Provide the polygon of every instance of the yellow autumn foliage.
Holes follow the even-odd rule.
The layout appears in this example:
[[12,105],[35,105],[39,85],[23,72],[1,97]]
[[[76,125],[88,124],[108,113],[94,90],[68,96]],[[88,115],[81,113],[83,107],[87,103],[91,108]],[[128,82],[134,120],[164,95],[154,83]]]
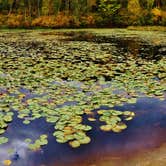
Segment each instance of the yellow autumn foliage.
[[139,0],[129,0],[128,5],[128,11],[131,13],[135,15],[139,15],[141,11],[141,7],[139,3]]
[[152,14],[157,17],[161,17],[162,15],[162,11],[160,9],[156,8],[155,8],[153,9],[152,10]]

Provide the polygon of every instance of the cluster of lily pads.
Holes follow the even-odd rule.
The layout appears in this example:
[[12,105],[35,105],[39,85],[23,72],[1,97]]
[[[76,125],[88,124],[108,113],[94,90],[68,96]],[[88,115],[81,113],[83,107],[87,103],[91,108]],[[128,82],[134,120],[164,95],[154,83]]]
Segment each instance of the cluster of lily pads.
[[[140,58],[136,58],[131,55],[126,58],[124,55],[115,56],[110,50],[115,50],[114,46],[94,43],[80,42],[69,42],[45,41],[45,43],[38,41],[29,41],[22,43],[22,41],[16,40],[5,44],[1,43],[0,54],[0,134],[3,134],[13,118],[13,114],[16,113],[18,118],[22,119],[24,124],[28,124],[32,121],[39,118],[45,118],[48,123],[52,123],[55,127],[54,135],[58,143],[64,143],[68,142],[74,148],[78,147],[82,144],[87,144],[92,140],[88,135],[88,131],[92,130],[91,126],[84,124],[83,115],[93,114],[93,110],[98,109],[102,106],[107,106],[110,110],[99,110],[98,113],[100,116],[99,120],[107,124],[101,126],[100,129],[106,131],[120,132],[128,127],[124,122],[126,120],[132,120],[134,113],[129,111],[121,112],[116,110],[112,110],[113,106],[122,105],[125,103],[136,103],[138,97],[146,96],[153,97],[157,97],[162,100],[165,99],[164,94],[166,87],[166,58],[164,57],[157,61],[153,60],[147,60]],[[30,144],[30,148],[34,150],[40,146],[47,144],[47,138],[43,136],[33,144]],[[88,118],[89,121],[96,121],[96,118]],[[0,137],[2,143],[7,140]],[[8,51],[3,50],[7,47]]]
[[99,110],[98,113],[100,115],[102,115],[99,120],[106,123],[106,124],[101,126],[100,129],[104,131],[110,131],[117,132],[117,133],[122,131],[123,130],[127,128],[127,126],[123,121],[122,123],[122,118],[118,116],[124,116],[124,120],[128,121],[134,119],[132,118],[136,115],[135,114],[134,112],[126,111],[123,112],[115,110]]
[[34,150],[33,151],[37,150],[41,148],[41,146],[46,145],[48,143],[47,136],[48,135],[43,135],[45,134],[39,136],[41,137],[38,139],[33,143],[32,142],[31,144],[32,140],[28,138],[24,141],[27,143],[29,143],[29,146],[28,146],[30,150]]

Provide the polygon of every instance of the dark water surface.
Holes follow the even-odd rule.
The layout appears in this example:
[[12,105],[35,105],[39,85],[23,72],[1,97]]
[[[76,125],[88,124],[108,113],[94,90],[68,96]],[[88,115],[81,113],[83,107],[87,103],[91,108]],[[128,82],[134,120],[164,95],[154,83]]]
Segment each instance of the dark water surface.
[[166,45],[164,44],[162,44],[150,42],[140,38],[141,37],[137,35],[133,36],[117,36],[111,35],[113,36],[98,35],[100,36],[93,34],[95,33],[81,32],[77,33],[73,32],[67,32],[63,33],[58,33],[62,35],[69,36],[66,38],[61,40],[66,41],[84,41],[98,43],[98,44],[105,43],[110,43],[117,48],[117,50],[111,53],[118,55],[117,56],[121,54],[127,56],[128,54],[129,53],[136,57],[139,57],[147,59],[153,59],[158,60],[163,57],[161,56],[166,56]]
[[[132,121],[128,122],[128,128],[121,133],[103,132],[99,130],[99,124],[102,122],[88,122],[85,116],[85,124],[91,123],[92,128],[94,129],[87,134],[93,139],[89,145],[84,145],[77,149],[73,149],[67,144],[60,144],[56,142],[55,138],[48,133],[52,133],[54,129],[52,125],[45,122],[44,119],[40,119],[33,121],[28,125],[24,125],[21,120],[16,118],[9,126],[5,135],[9,137],[10,139],[8,143],[1,146],[0,153],[0,160],[11,159],[13,163],[12,166],[38,166],[42,165],[51,166],[66,166],[64,165],[73,166],[80,165],[97,164],[97,161],[105,157],[117,157],[121,160],[125,157],[133,156],[137,153],[145,151],[154,149],[160,146],[166,142],[166,115],[165,111],[166,107],[166,101],[159,101],[158,99],[150,98],[140,98],[136,104],[127,104],[123,106],[117,107],[115,108],[122,111],[128,110],[136,112],[136,117]],[[41,150],[34,152],[28,150],[27,145],[24,140],[27,138],[34,140],[42,134],[48,134],[48,145],[44,146]],[[15,150],[10,153],[10,149]]]

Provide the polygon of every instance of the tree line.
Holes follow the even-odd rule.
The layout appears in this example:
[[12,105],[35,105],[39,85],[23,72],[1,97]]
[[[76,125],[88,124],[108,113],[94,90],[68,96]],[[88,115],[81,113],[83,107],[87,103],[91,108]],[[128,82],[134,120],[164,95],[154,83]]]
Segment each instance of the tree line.
[[0,26],[14,27],[32,27],[36,26],[43,27],[50,27],[54,28],[65,27],[100,27],[98,26],[107,27],[119,26],[138,25],[166,25],[166,0],[0,0]]

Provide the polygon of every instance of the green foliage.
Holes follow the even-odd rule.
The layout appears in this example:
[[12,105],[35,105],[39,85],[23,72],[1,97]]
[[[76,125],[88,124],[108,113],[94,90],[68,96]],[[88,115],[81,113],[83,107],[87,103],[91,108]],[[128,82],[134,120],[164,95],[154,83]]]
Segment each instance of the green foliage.
[[147,0],[147,9],[150,10],[154,7],[153,6],[155,0]]
[[118,10],[120,9],[121,5],[117,0],[100,0],[99,2],[98,11],[100,16],[101,14],[102,20],[99,22],[103,23],[104,26],[108,24],[110,24],[108,25],[112,24],[114,18],[115,20],[116,15]]
[[114,13],[116,13],[119,8],[120,10],[121,5],[116,1],[118,0],[100,0],[99,3],[98,9],[102,16],[105,17],[110,17],[114,15],[116,14]]
[[49,13],[49,0],[43,0],[42,7],[42,15],[46,15],[46,17]]

